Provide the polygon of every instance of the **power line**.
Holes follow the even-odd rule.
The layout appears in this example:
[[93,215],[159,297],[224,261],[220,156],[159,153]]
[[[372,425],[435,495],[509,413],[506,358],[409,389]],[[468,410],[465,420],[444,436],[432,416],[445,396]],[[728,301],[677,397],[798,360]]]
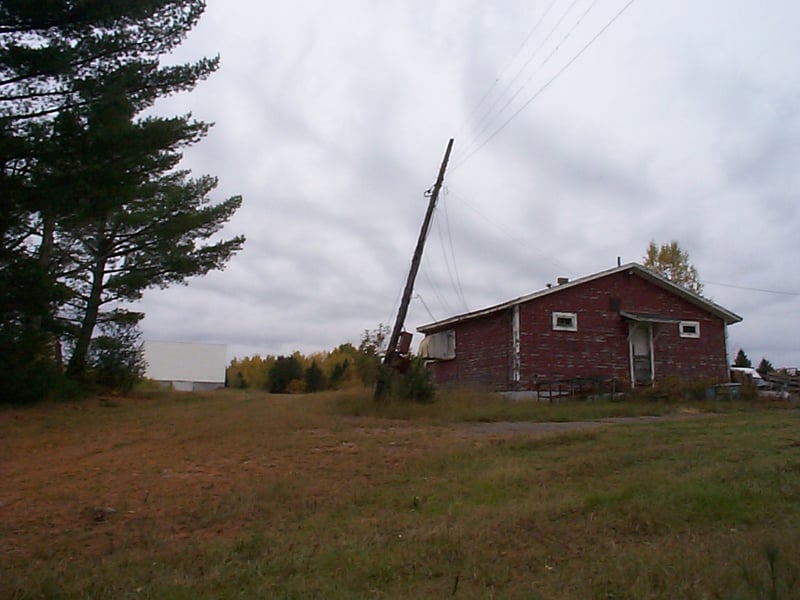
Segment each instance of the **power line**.
[[540,18],[529,32],[512,57],[500,72],[492,84],[488,88],[476,105],[470,114],[466,118],[464,123],[459,130],[459,134],[455,137],[460,138],[460,134],[471,118],[476,114],[498,84],[502,79],[506,72],[511,66],[547,16],[554,5],[556,4],[557,0],[552,0]]
[[703,285],[713,285],[737,289],[780,295],[793,296],[800,296],[800,292],[792,292],[775,290],[771,290],[730,284],[707,281],[703,281]]
[[436,322],[438,320],[436,318],[431,311],[427,304],[419,293],[416,293],[415,296],[416,299],[419,299],[426,311],[429,315],[432,321],[432,322]]
[[[455,279],[452,271],[450,267],[450,261],[445,245],[445,238],[442,232],[441,218],[436,219],[437,230],[439,234],[439,240],[445,264],[446,269],[450,282],[453,287],[453,289],[457,291]],[[437,211],[437,216],[439,214]]]
[[392,307],[392,309],[386,322],[387,324],[392,322],[392,319],[395,314],[399,304],[403,291],[403,287],[400,287]]
[[440,293],[438,286],[434,282],[429,272],[425,263],[423,262],[421,266],[422,273],[430,286],[440,305],[444,307],[449,314],[454,314],[454,311],[445,297]]
[[524,70],[534,59],[571,12],[579,0],[573,0],[526,62],[522,66],[512,78],[478,121],[475,126],[478,131],[466,146],[465,155],[469,155],[470,150],[479,142],[481,135],[491,127],[493,123],[534,78],[537,73],[541,70],[560,47],[563,42],[580,23],[584,15],[600,0],[595,0],[564,37],[530,75],[526,80],[493,115],[492,112]]
[[[464,295],[459,273],[457,263],[452,236],[452,231],[449,220],[449,214],[446,201],[448,193],[447,186],[444,190],[443,200],[440,206],[443,207],[445,224],[450,251],[450,254],[453,265],[453,271],[455,275],[455,280],[454,282],[451,274],[451,281],[454,285],[454,288],[466,311],[468,312],[469,308]],[[444,241],[442,236],[443,253],[444,251]],[[440,223],[439,219],[436,224]]]
[[451,168],[451,171],[458,169],[474,155],[489,143],[495,137],[528,106],[535,100],[564,72],[631,6],[637,0],[629,0],[596,34],[558,71],[529,99],[491,134],[488,138]]
[[519,238],[504,225],[485,214],[476,206],[460,194],[450,191],[451,194],[483,219],[505,234],[506,237],[517,244],[528,252],[532,250],[539,256],[549,262],[560,270],[566,273],[569,269],[553,257],[537,248],[532,248],[530,243]]
[[[461,129],[462,131],[471,118],[476,115],[483,104],[487,99],[516,59],[532,36],[537,30],[555,4],[557,0],[553,0],[528,34],[525,39],[506,66],[502,69],[499,75],[491,85],[462,125]],[[554,26],[541,43],[534,51],[528,60],[521,66],[492,103],[476,123],[475,128],[480,127],[484,120],[488,119],[493,109],[522,72],[535,57],[544,44],[546,43],[561,23],[577,2],[579,0],[574,0],[568,8],[562,15]],[[475,142],[480,133],[473,136],[473,140],[464,146],[468,150],[471,144]]]

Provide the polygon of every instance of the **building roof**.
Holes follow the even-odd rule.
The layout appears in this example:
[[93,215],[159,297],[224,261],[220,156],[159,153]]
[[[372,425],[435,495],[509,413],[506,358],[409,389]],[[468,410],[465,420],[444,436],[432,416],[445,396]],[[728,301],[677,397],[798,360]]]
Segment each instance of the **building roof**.
[[[465,321],[489,315],[523,303],[585,284],[614,274],[628,272],[641,278],[676,295],[721,319],[728,325],[742,321],[742,317],[680,285],[674,283],[662,276],[637,263],[633,262],[621,266],[550,287],[509,301],[482,309],[458,315],[442,320],[422,325],[416,328],[418,332],[425,333],[436,330]],[[637,316],[642,319],[642,313],[626,313],[629,318]]]

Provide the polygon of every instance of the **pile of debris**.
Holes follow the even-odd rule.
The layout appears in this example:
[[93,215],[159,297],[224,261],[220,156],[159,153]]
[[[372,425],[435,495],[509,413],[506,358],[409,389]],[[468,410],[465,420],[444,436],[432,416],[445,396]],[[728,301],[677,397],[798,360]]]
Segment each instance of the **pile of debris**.
[[800,396],[800,369],[780,369],[782,370],[768,373],[765,379],[777,390],[783,391],[795,397]]

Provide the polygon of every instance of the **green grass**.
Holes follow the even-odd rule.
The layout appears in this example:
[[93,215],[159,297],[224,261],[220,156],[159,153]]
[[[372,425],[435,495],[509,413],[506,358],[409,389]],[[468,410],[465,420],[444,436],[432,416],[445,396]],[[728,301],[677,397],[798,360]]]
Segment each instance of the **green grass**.
[[[143,397],[0,413],[0,451],[4,488],[0,493],[0,596],[12,598],[339,598],[791,598],[800,597],[800,415],[788,404],[687,407],[678,403],[588,403],[553,405],[502,401],[483,395],[449,396],[432,405],[370,405],[368,392],[278,398],[240,391],[200,395],[153,394]],[[714,417],[607,426],[545,434],[477,434],[473,422],[534,419],[557,421],[654,414],[690,414],[703,408],[729,412]],[[94,500],[111,503],[119,512],[104,522],[94,522],[81,511]]]
[[337,396],[333,409],[336,414],[363,417],[368,416],[404,420],[433,422],[437,423],[523,421],[562,422],[587,421],[608,418],[646,416],[655,416],[706,413],[762,412],[769,409],[782,410],[796,406],[790,402],[761,400],[749,401],[681,401],[651,400],[638,397],[634,399],[608,399],[547,402],[507,399],[497,394],[481,392],[456,390],[438,392],[435,402],[428,404],[405,402],[375,403],[369,390],[364,390]]

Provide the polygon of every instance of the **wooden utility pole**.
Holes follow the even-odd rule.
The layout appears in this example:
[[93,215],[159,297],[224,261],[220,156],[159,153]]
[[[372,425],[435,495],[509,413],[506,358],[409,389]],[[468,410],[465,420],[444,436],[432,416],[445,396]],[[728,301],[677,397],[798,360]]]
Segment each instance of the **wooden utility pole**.
[[388,369],[391,365],[396,353],[398,341],[403,328],[415,281],[420,264],[425,243],[451,152],[454,141],[451,137],[448,143],[444,157],[440,167],[437,179],[432,189],[427,209],[415,250],[397,316],[386,351],[381,369],[378,375],[374,396],[376,401],[381,399],[384,394]]

